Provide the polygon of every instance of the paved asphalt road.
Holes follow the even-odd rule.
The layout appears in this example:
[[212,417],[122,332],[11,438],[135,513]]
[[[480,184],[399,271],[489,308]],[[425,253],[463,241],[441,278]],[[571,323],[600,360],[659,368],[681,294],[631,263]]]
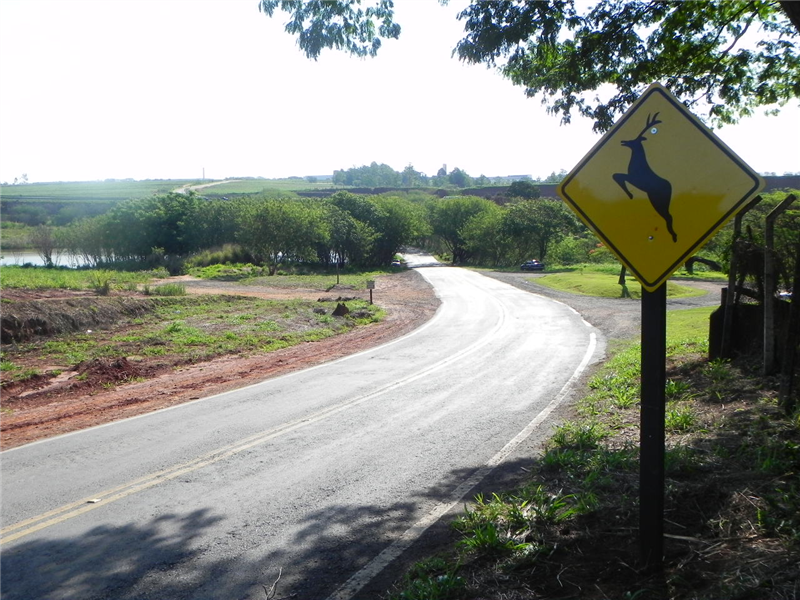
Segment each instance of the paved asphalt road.
[[473,272],[445,267],[420,267],[443,301],[438,313],[425,326],[390,344],[318,367],[159,412],[6,451],[2,455],[2,599],[258,599],[280,574],[278,597],[309,599],[365,597],[361,587],[487,474],[492,466],[514,457],[521,444],[545,435],[546,416],[564,399],[578,372],[601,354],[594,332],[571,308]]

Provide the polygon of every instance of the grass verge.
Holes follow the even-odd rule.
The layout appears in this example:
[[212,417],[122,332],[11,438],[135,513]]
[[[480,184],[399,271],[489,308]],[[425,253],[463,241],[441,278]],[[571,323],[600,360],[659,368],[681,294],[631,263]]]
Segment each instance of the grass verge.
[[[628,278],[628,285],[624,288],[618,284],[619,275],[593,272],[570,272],[568,273],[555,273],[536,278],[535,283],[558,290],[577,294],[608,298],[614,298],[625,297],[626,292],[628,297],[637,299],[641,297],[641,286],[632,278]],[[667,285],[667,294],[669,298],[678,298],[704,295],[704,291],[680,285],[670,280]]]
[[796,599],[800,582],[800,417],[788,417],[777,407],[774,381],[764,379],[745,362],[707,361],[707,309],[670,313],[668,329],[667,435],[665,517],[665,566],[660,574],[638,570],[638,493],[639,344],[625,345],[593,376],[573,418],[557,427],[542,454],[525,467],[529,473],[518,489],[477,497],[453,523],[453,545],[449,551],[416,564],[388,594],[392,600],[494,598],[517,600],[536,598],[627,599]]
[[335,284],[338,288],[347,288],[365,290],[367,280],[373,280],[380,275],[397,272],[402,269],[398,267],[390,267],[373,271],[356,271],[342,270],[338,275],[334,269],[325,269],[297,266],[283,270],[278,270],[275,275],[269,276],[267,267],[259,267],[251,264],[238,263],[234,264],[218,264],[190,269],[189,274],[204,279],[224,281],[234,281],[246,285],[261,285],[280,288],[298,288],[324,290],[332,288]]
[[141,283],[145,283],[154,278],[168,277],[168,272],[164,269],[131,272],[96,269],[79,269],[9,266],[0,268],[0,286],[4,289],[10,288],[25,289],[57,289],[84,290],[106,288],[106,293],[111,288],[124,289],[129,289]]

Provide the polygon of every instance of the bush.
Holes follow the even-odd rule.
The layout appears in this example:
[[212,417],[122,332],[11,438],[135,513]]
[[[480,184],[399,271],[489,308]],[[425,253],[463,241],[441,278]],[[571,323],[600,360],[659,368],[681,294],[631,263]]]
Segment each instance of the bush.
[[143,291],[145,295],[170,296],[183,296],[187,294],[185,285],[180,284],[165,284],[152,288],[148,285],[144,286]]
[[187,268],[202,267],[220,264],[255,263],[254,258],[245,250],[241,246],[234,244],[226,244],[219,248],[215,248],[204,250],[186,259],[185,264]]

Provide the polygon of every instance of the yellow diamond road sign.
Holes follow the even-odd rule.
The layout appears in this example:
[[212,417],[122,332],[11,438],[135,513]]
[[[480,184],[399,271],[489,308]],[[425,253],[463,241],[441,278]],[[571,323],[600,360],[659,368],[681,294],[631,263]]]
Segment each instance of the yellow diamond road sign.
[[621,261],[647,290],[654,291],[764,187],[764,181],[690,112],[664,86],[653,84],[566,177],[557,192],[577,214]]

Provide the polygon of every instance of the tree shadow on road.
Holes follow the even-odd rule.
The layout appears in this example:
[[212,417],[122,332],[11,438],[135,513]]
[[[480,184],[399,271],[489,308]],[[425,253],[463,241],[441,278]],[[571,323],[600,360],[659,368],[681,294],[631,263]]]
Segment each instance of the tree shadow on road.
[[219,521],[222,517],[212,516],[208,510],[199,510],[185,515],[169,514],[157,517],[144,526],[131,523],[120,527],[100,526],[81,536],[29,541],[10,548],[3,548],[1,589],[4,600],[16,600],[71,598],[91,599],[95,598],[137,597],[137,588],[144,585],[155,571],[175,571],[176,576],[163,584],[159,591],[159,598],[179,598],[189,582],[209,578],[210,573],[195,573],[180,568],[189,565],[199,552],[196,542],[207,528]]
[[[87,600],[103,598],[126,599],[253,599],[266,597],[265,590],[281,575],[275,598],[325,598],[382,551],[437,504],[454,500],[451,493],[473,473],[474,469],[455,470],[431,489],[409,491],[408,496],[386,506],[354,503],[327,506],[306,515],[292,531],[282,531],[274,528],[261,546],[241,548],[222,538],[217,523],[226,521],[223,529],[249,527],[251,523],[234,523],[230,514],[206,508],[182,514],[177,512],[156,517],[144,524],[132,523],[121,526],[99,526],[80,536],[23,541],[15,546],[3,548],[1,589],[3,600],[58,599],[63,598]],[[227,545],[221,559],[210,556],[217,544]],[[523,461],[504,467],[518,472]],[[468,502],[474,495],[472,490],[463,499]]]

